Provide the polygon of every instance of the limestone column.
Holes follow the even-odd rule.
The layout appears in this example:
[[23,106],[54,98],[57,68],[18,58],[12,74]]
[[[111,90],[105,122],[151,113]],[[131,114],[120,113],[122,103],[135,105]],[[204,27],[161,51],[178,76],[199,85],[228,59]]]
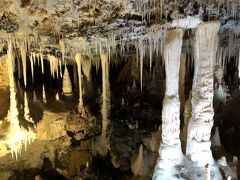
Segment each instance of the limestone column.
[[17,160],[18,155],[21,154],[21,151],[24,146],[26,150],[27,143],[31,141],[34,137],[34,133],[31,132],[21,128],[19,124],[19,120],[18,118],[19,112],[17,108],[16,87],[13,73],[14,71],[14,66],[13,66],[15,59],[15,55],[14,55],[12,42],[13,41],[9,40],[8,45],[8,49],[7,60],[9,77],[10,97],[10,108],[8,112],[8,121],[10,122],[10,126],[7,129],[7,135],[6,144],[10,149],[13,157],[14,155]]
[[212,164],[213,162],[212,153],[210,148],[211,144],[210,139],[214,113],[213,106],[213,98],[214,94],[213,83],[213,67],[216,59],[216,55],[218,44],[218,31],[220,26],[220,22],[207,22],[199,25],[195,34],[194,57],[195,62],[194,73],[193,85],[192,90],[192,115],[188,127],[188,135],[187,142],[186,155],[199,166],[204,166],[207,164]]
[[103,52],[100,56],[101,60],[102,74],[102,104],[101,108],[102,122],[102,130],[101,135],[97,141],[97,148],[99,153],[104,156],[105,155],[107,154],[109,144],[108,143],[109,137],[107,134],[107,128],[109,123],[109,119],[110,99],[110,92],[109,73],[109,67],[108,54],[107,52]]
[[176,174],[175,166],[181,163],[183,155],[182,155],[180,139],[179,137],[180,131],[180,111],[179,90],[178,92],[179,86],[179,78],[180,60],[182,45],[183,31],[180,29],[174,29],[167,32],[165,41],[164,46],[164,56],[166,76],[166,86],[165,95],[163,103],[162,116],[162,143],[159,150],[159,158],[156,165],[154,174],[153,179],[174,179],[174,175]]

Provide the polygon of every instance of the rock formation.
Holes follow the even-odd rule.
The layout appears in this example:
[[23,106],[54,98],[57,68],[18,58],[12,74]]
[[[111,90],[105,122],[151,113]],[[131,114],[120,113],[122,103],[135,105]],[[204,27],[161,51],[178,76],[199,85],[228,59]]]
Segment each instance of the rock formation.
[[155,168],[153,179],[172,179],[176,176],[174,168],[181,163],[183,157],[182,155],[180,137],[179,139],[180,133],[180,105],[178,87],[179,78],[180,60],[181,51],[182,47],[182,43],[183,31],[180,29],[174,29],[176,30],[171,30],[167,32],[165,41],[164,46],[164,58],[166,70],[166,89],[163,103],[162,118],[162,143],[159,150],[159,159]]

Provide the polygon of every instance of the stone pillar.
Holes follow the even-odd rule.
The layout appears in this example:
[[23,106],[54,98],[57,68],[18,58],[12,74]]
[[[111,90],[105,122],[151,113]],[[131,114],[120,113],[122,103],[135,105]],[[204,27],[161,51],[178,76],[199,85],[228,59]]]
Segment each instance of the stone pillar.
[[180,139],[179,137],[180,131],[180,113],[179,88],[179,78],[180,60],[182,45],[183,31],[180,29],[174,29],[167,32],[165,41],[164,46],[164,56],[166,76],[166,88],[165,95],[163,103],[162,116],[162,143],[159,150],[159,158],[155,170],[154,174],[153,179],[174,179],[174,175],[176,174],[175,170],[175,166],[181,163],[183,155],[182,155]]
[[216,59],[216,55],[218,44],[218,31],[220,26],[220,22],[207,22],[199,25],[196,32],[195,39],[194,54],[195,64],[195,68],[192,91],[192,115],[188,127],[188,134],[187,143],[186,154],[189,158],[200,166],[204,166],[207,164],[211,165],[213,162],[212,153],[210,148],[211,144],[210,140],[213,123],[214,110],[213,109],[213,98],[214,94],[213,83],[213,72],[214,64]]

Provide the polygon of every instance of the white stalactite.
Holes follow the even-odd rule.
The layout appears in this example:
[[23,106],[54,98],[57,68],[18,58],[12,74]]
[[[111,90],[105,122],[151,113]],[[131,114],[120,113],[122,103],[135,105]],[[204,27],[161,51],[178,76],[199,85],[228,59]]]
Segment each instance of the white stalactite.
[[26,48],[26,44],[25,42],[21,42],[21,48],[20,46],[21,55],[23,70],[24,84],[26,88],[27,85],[27,63]]
[[42,74],[44,74],[44,61],[42,49],[40,46],[40,54],[41,68]]
[[189,158],[200,166],[204,166],[207,164],[211,165],[213,162],[212,153],[210,148],[211,144],[210,139],[211,134],[211,130],[213,123],[213,117],[214,113],[213,106],[213,98],[214,94],[213,83],[213,69],[214,63],[216,59],[216,55],[218,43],[218,32],[220,24],[219,22],[206,22],[208,23],[203,23],[198,26],[195,36],[195,53],[194,51],[195,63],[193,84],[192,93],[192,116],[189,123],[188,128],[188,134],[187,143],[186,154]]
[[58,69],[59,65],[59,61],[58,58],[54,57],[56,56],[48,55],[48,59],[50,63],[50,71],[51,75],[53,78],[54,80],[55,78],[55,73],[57,76],[58,79],[59,70]]
[[137,50],[138,48],[137,55],[138,57],[138,51],[139,53],[140,67],[139,65],[140,69],[140,81],[141,91],[143,87],[143,69],[144,61],[145,51],[144,38],[141,38],[138,43]]
[[30,56],[31,72],[32,77],[32,81],[34,84],[34,64],[33,53],[31,53]]
[[79,86],[79,104],[78,109],[80,113],[84,113],[83,100],[83,95],[82,80],[82,55],[79,53],[77,53],[75,57],[75,58],[77,65],[78,72]]
[[109,115],[110,103],[110,92],[109,73],[109,68],[108,53],[106,52],[102,52],[101,55],[102,76],[102,105],[101,109],[102,119],[102,132],[97,144],[99,153],[102,155],[106,155],[108,150],[108,142],[107,129],[109,122],[109,118],[108,120]]
[[162,143],[159,150],[159,158],[155,170],[153,178],[154,180],[163,179],[174,179],[175,174],[174,169],[175,166],[181,163],[183,155],[182,155],[180,139],[179,137],[180,133],[180,106],[178,89],[179,85],[179,80],[180,58],[182,46],[183,30],[179,29],[175,29],[167,32],[164,47],[164,55],[166,75],[166,88],[165,95],[163,103],[162,118]]
[[65,45],[65,41],[66,40],[62,39],[59,41],[60,48],[62,55],[63,62],[66,63],[65,60],[65,53],[66,49]]

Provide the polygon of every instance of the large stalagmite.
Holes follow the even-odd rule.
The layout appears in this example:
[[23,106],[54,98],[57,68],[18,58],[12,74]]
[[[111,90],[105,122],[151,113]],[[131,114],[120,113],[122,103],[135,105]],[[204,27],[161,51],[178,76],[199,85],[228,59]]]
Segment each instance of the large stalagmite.
[[63,77],[63,81],[62,90],[64,95],[69,97],[72,96],[72,85],[71,81],[67,67],[66,65],[65,68]]
[[195,162],[200,166],[204,166],[207,164],[212,164],[213,162],[212,153],[210,148],[211,144],[210,139],[213,122],[213,117],[214,113],[213,106],[213,98],[214,94],[213,83],[213,67],[216,59],[216,55],[218,43],[218,32],[220,24],[219,22],[208,22],[200,24],[196,31],[195,38],[195,52],[194,56],[195,60],[194,75],[192,91],[192,116],[189,123],[188,128],[188,134],[187,143],[186,154],[191,160]]
[[164,47],[164,55],[166,74],[166,88],[165,95],[163,103],[162,118],[162,143],[159,150],[159,158],[155,170],[154,174],[153,179],[174,179],[176,174],[175,170],[175,166],[181,163],[182,159],[181,143],[179,138],[180,130],[180,105],[178,89],[180,62],[180,58],[182,46],[183,31],[180,29],[175,29],[167,32]]
[[100,58],[101,56],[102,75],[102,104],[101,108],[102,122],[102,130],[101,135],[97,141],[96,147],[98,151],[101,155],[106,155],[108,150],[109,143],[108,140],[109,138],[107,134],[107,129],[109,122],[109,118],[110,100],[110,92],[109,73],[109,66],[108,53],[106,52],[102,52]]
[[12,155],[15,155],[16,159],[19,153],[20,154],[24,144],[26,150],[27,143],[31,142],[35,137],[35,135],[30,129],[28,130],[25,129],[20,127],[19,122],[18,115],[19,113],[17,108],[16,89],[15,83],[14,76],[13,74],[14,70],[13,62],[15,57],[14,56],[12,43],[10,40],[8,43],[8,61],[7,59],[9,76],[10,96],[10,109],[8,113],[8,121],[10,122],[10,126],[8,130],[8,134],[6,142],[6,144],[10,147]]
[[11,124],[17,124],[18,126],[18,112],[16,100],[16,90],[13,72],[13,68],[14,54],[13,50],[12,43],[10,40],[8,43],[8,50],[7,59],[8,69],[9,79],[10,97],[10,107],[8,119]]

